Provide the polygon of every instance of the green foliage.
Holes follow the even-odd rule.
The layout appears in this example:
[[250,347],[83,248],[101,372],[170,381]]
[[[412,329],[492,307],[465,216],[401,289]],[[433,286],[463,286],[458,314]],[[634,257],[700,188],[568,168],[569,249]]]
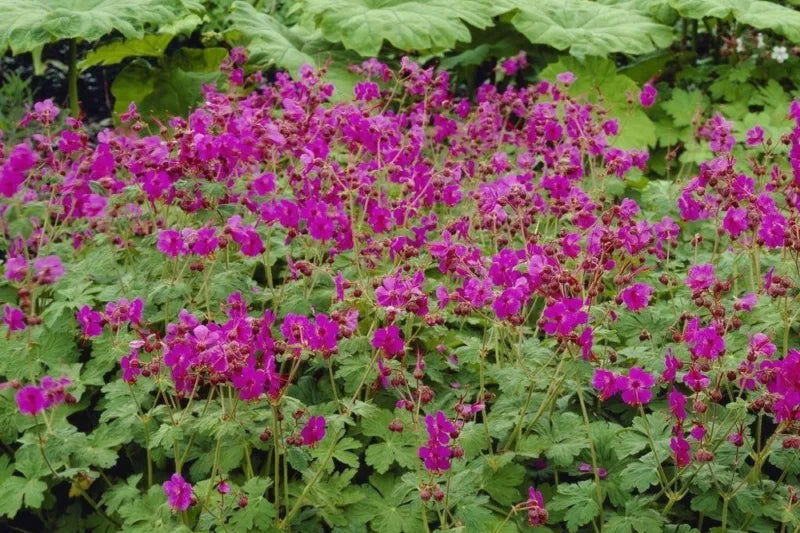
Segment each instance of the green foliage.
[[756,0],[669,0],[669,5],[678,11],[682,16],[697,19],[702,19],[708,17],[723,19],[734,19],[737,23],[751,26],[758,29],[771,30],[790,39],[795,42],[800,41],[800,14],[794,9],[770,1]]
[[532,43],[548,45],[560,50],[568,50],[573,56],[604,56],[611,53],[644,54],[669,46],[674,38],[672,28],[658,23],[629,4],[607,5],[587,0],[540,0],[533,4],[519,1],[519,9],[510,22]]
[[95,41],[116,30],[128,39],[142,39],[147,27],[173,23],[202,7],[193,0],[43,0],[32,3],[20,0],[1,0],[0,7],[3,16],[0,20],[0,50],[11,49],[14,54],[31,51],[45,44],[66,39],[80,39],[88,41]]
[[492,13],[489,2],[482,0],[464,0],[455,4],[446,0],[305,0],[303,10],[312,18],[324,37],[333,42],[341,42],[345,48],[353,50],[364,56],[373,56],[378,54],[385,40],[400,50],[411,51],[426,51],[453,48],[458,41],[470,41],[470,33],[467,24],[479,28],[485,28],[491,24]]
[[129,40],[117,40],[105,45],[100,46],[90,51],[84,59],[79,62],[79,68],[85,69],[97,65],[110,65],[117,64],[130,57],[162,57],[174,35],[167,34],[149,34],[139,39]]
[[47,489],[47,485],[40,480],[14,475],[14,467],[7,456],[2,456],[0,460],[0,516],[14,517],[23,506],[34,509],[38,509],[44,501],[44,493]]
[[141,59],[132,62],[115,78],[111,91],[115,99],[115,113],[127,112],[129,102],[136,102],[140,113],[147,118],[153,116],[162,118],[183,114],[200,100],[203,84],[215,84],[220,78],[219,65],[228,53],[222,48],[210,48],[200,49],[182,48],[164,60],[160,66],[156,67]]
[[320,31],[315,29],[311,30],[302,25],[286,26],[272,16],[259,11],[247,2],[234,1],[230,17],[230,34],[233,41],[245,44],[250,52],[252,63],[268,67],[273,66],[295,74],[305,63],[319,68],[326,66],[330,75],[330,80],[336,87],[336,98],[345,98],[349,96],[355,83],[356,76],[346,69],[346,65],[357,62],[357,55],[347,51],[340,45],[334,44],[324,39]]
[[555,511],[563,511],[568,530],[572,532],[578,531],[581,526],[585,526],[597,516],[600,510],[597,499],[597,494],[594,481],[582,481],[578,483],[561,484],[556,494],[551,501],[549,508]]

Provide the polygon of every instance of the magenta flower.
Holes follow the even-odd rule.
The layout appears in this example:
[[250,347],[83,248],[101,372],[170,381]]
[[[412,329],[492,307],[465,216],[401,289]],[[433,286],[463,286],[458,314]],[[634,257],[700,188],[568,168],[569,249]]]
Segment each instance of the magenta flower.
[[26,329],[26,324],[25,315],[21,309],[5,304],[3,307],[3,321],[8,327],[10,331],[20,331]]
[[684,377],[683,382],[697,393],[707,387],[710,383],[710,379],[693,365]]
[[577,78],[572,72],[568,71],[560,73],[556,77],[557,81],[563,84],[568,86],[575,82]]
[[158,250],[170,257],[175,257],[186,254],[188,250],[181,235],[178,231],[170,229],[162,230],[159,233],[157,245]]
[[267,372],[263,369],[257,369],[254,363],[252,363],[242,368],[240,372],[233,375],[231,381],[233,385],[239,392],[240,398],[245,401],[257,399],[264,391],[268,377]]
[[706,430],[704,426],[699,423],[695,423],[690,431],[690,436],[694,439],[700,441],[703,439],[706,434]]
[[751,292],[746,294],[734,301],[734,309],[739,310],[743,310],[749,312],[756,306],[757,302],[757,295]]
[[28,171],[36,164],[38,157],[36,153],[26,144],[17,144],[9,153],[4,165],[0,169],[0,195],[9,198],[13,197],[19,190],[20,187],[26,179]]
[[658,92],[656,88],[649,82],[644,84],[639,94],[639,101],[642,107],[648,108],[652,106],[655,102]]
[[120,364],[123,371],[123,380],[130,384],[135,383],[139,374],[141,374],[138,351],[133,348],[128,356],[123,356],[120,361]]
[[764,129],[757,125],[747,131],[746,136],[746,140],[745,142],[747,146],[754,146],[758,145],[762,143],[764,139]]
[[700,265],[694,265],[689,268],[688,275],[685,281],[686,285],[695,292],[699,292],[708,288],[717,280],[714,273],[713,265],[709,264],[702,264]]
[[593,329],[590,327],[586,327],[578,337],[578,344],[581,349],[581,355],[584,360],[588,360],[592,358],[592,352],[594,336],[593,335]]
[[88,305],[84,305],[75,316],[81,326],[83,336],[89,338],[98,336],[102,334],[102,315],[98,312],[92,310]]
[[772,343],[770,338],[766,335],[760,332],[752,335],[749,339],[749,353],[758,358],[759,357],[770,358],[775,353],[777,349],[776,345]]
[[168,505],[175,511],[184,511],[192,505],[193,501],[192,486],[178,473],[174,473],[169,480],[163,483],[163,491],[167,497]]
[[[579,464],[578,469],[580,472],[587,473],[592,472],[593,468],[591,464],[584,462]],[[606,477],[608,473],[607,469],[600,467],[598,467],[597,471],[598,475],[601,479]]]
[[110,302],[106,305],[104,317],[112,327],[117,328],[128,322],[137,325],[141,322],[143,307],[144,303],[142,299],[137,297],[130,301],[125,298],[121,298],[115,302]]
[[41,388],[33,385],[28,385],[19,389],[16,394],[15,399],[20,413],[27,415],[34,416],[43,411],[46,407],[46,400],[44,392]]
[[772,266],[767,271],[764,276],[764,290],[769,291],[772,286],[775,268],[776,267]]
[[642,283],[637,283],[625,288],[620,294],[620,298],[630,311],[637,312],[649,305],[650,298],[654,290],[652,286]]
[[314,446],[315,444],[323,439],[326,433],[326,421],[324,417],[320,416],[311,416],[306,424],[301,431],[301,435],[303,444],[309,446]]
[[534,527],[546,524],[549,518],[549,513],[545,508],[543,496],[540,491],[536,490],[533,486],[529,486],[528,499],[526,503],[529,524]]
[[764,217],[761,223],[761,227],[757,233],[767,247],[772,249],[782,247],[784,244],[785,231],[787,223],[785,218],[779,213],[772,213]]
[[713,152],[725,154],[730,152],[737,141],[732,134],[732,123],[726,120],[718,113],[708,121],[705,129],[710,131],[710,147]]
[[638,367],[632,367],[629,371],[628,376],[619,376],[616,380],[616,386],[621,395],[624,402],[632,406],[638,406],[649,403],[652,397],[652,393],[649,389],[655,385],[655,379],[651,374],[644,371]]
[[442,472],[450,469],[451,465],[452,450],[450,446],[451,435],[455,433],[456,429],[452,422],[446,418],[445,414],[441,411],[437,411],[435,417],[431,415],[426,415],[425,420],[427,430],[429,437],[427,445],[420,447],[418,451],[418,456],[422,459],[427,470],[434,472]]
[[394,325],[390,325],[386,327],[377,329],[373,335],[372,344],[374,348],[382,350],[387,357],[391,357],[397,355],[402,355],[405,350],[404,342],[400,334],[400,329]]
[[338,302],[344,301],[345,297],[345,279],[343,274],[340,270],[334,278],[335,285],[336,297]]
[[45,408],[57,406],[64,402],[66,397],[65,387],[71,384],[71,379],[64,377],[57,379],[45,375],[41,380],[40,386],[45,396]]
[[367,102],[380,97],[380,90],[378,84],[371,82],[357,82],[354,89],[355,100]]
[[504,290],[495,300],[492,306],[498,319],[502,320],[517,314],[521,310],[525,296],[522,290],[516,287],[511,287]]
[[608,370],[596,367],[592,382],[593,386],[599,391],[599,396],[601,400],[608,400],[616,394],[617,390],[617,375]]
[[516,55],[506,59],[501,63],[501,67],[506,76],[514,76],[519,70],[524,69],[527,65],[526,53],[522,51]]
[[691,461],[690,454],[691,447],[682,434],[680,434],[670,440],[670,447],[673,452],[673,459],[678,467],[684,467],[690,464]]
[[677,390],[673,388],[668,397],[668,402],[670,410],[678,422],[683,422],[687,416],[685,409],[686,397]]
[[218,247],[220,241],[216,234],[216,228],[205,227],[198,230],[193,236],[191,243],[187,242],[191,252],[197,255],[206,256],[214,252]]
[[37,258],[34,262],[34,280],[38,283],[44,285],[53,284],[64,275],[64,268],[59,257],[54,255],[43,257]]
[[726,213],[722,225],[723,229],[734,239],[738,237],[742,233],[748,229],[748,215],[747,210],[740,208],[730,208]]
[[696,357],[703,357],[709,359],[715,359],[724,353],[725,349],[725,344],[724,340],[717,332],[713,325],[697,331],[688,342],[690,352]]
[[670,348],[668,348],[664,359],[665,369],[662,373],[661,378],[662,382],[671,382],[675,380],[678,370],[682,367],[683,363],[675,356]]
[[322,351],[324,355],[328,356],[337,350],[337,336],[339,332],[339,327],[338,323],[332,320],[327,316],[323,314],[318,314],[315,318],[314,324],[310,324],[308,339],[309,345],[312,349]]
[[8,258],[5,264],[5,276],[8,280],[20,282],[24,281],[28,272],[28,263],[24,256],[20,255],[15,255]]
[[33,118],[45,125],[52,124],[59,114],[60,112],[59,108],[54,104],[52,99],[50,98],[36,102],[34,105],[34,109]]
[[588,320],[588,314],[584,311],[582,311],[583,303],[580,298],[563,298],[546,307],[542,315],[544,323],[543,330],[547,333],[551,335],[557,334],[562,335],[568,335],[579,326],[585,324]]

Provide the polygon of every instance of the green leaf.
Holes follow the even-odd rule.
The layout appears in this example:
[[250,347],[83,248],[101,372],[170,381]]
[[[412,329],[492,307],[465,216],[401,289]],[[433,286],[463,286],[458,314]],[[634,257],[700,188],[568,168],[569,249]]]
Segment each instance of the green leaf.
[[250,53],[250,62],[257,64],[281,68],[293,75],[297,74],[301,66],[308,64],[318,69],[327,65],[326,81],[332,82],[335,88],[334,100],[348,99],[352,94],[353,88],[359,77],[347,69],[348,65],[359,61],[358,55],[326,40],[318,30],[310,30],[302,26],[286,26],[270,15],[259,11],[247,2],[235,1],[229,19],[231,31],[241,33],[241,38]]
[[87,41],[95,41],[112,32],[119,31],[126,39],[142,39],[146,27],[175,21],[200,7],[197,3],[181,0],[42,0],[34,2],[22,0],[0,0],[0,51],[10,47],[14,54],[30,51],[42,45],[65,39],[81,39]]
[[576,484],[560,484],[557,493],[547,505],[549,509],[556,511],[566,510],[565,517],[569,531],[573,532],[593,519],[599,514],[599,507],[597,501],[597,493],[593,481],[583,481]]
[[0,516],[5,516],[9,518],[14,518],[19,510],[23,505],[30,508],[39,508],[44,500],[44,491],[48,489],[45,483],[37,479],[27,479],[20,476],[12,475],[14,467],[10,465],[10,458],[4,455],[0,460]]
[[471,37],[467,24],[480,28],[489,27],[492,22],[492,10],[487,2],[479,0],[462,0],[458,2],[443,0],[307,0],[303,5],[304,12],[310,15],[326,39],[333,42],[341,42],[345,48],[355,51],[363,56],[377,56],[385,40],[402,51],[417,51],[452,49],[458,41],[469,42]]
[[625,511],[624,515],[613,515],[604,525],[603,530],[612,533],[630,533],[634,532],[641,533],[658,533],[663,531],[663,524],[664,520],[660,513],[653,509],[647,508],[648,501],[646,497],[630,499],[625,505]]
[[622,488],[628,490],[635,488],[640,492],[646,492],[650,486],[658,484],[658,465],[654,455],[652,453],[648,453],[639,460],[629,464],[625,468],[622,472]]
[[140,492],[137,485],[142,478],[144,474],[136,474],[131,476],[123,483],[118,483],[104,491],[101,501],[107,510],[113,512],[117,511],[122,505],[129,503],[133,500],[138,497]]
[[[405,412],[396,417],[391,411],[377,409],[362,417],[362,428],[365,435],[379,438],[382,442],[374,443],[367,447],[365,457],[366,463],[374,468],[380,474],[384,474],[395,461],[402,467],[410,469],[416,465],[418,460],[416,442],[411,428],[411,421]],[[403,432],[392,432],[387,428],[394,418],[399,418],[406,428]]]
[[711,516],[719,516],[721,507],[721,499],[719,494],[715,491],[705,491],[705,492],[692,496],[690,505],[691,509],[699,512],[703,512]]
[[694,118],[707,107],[707,102],[702,92],[698,90],[688,91],[681,89],[676,89],[672,91],[671,98],[660,105],[673,119],[674,125],[679,126],[688,126],[692,125]]
[[723,19],[734,19],[737,23],[751,26],[758,29],[768,29],[784,36],[795,42],[800,41],[800,13],[793,9],[774,2],[759,0],[669,0],[669,4],[683,16],[695,19],[702,19],[708,17]]
[[620,460],[627,459],[643,450],[649,446],[648,432],[651,434],[659,455],[662,460],[670,455],[669,443],[671,436],[669,423],[664,417],[651,413],[647,418],[647,423],[639,416],[635,417],[630,427],[619,430],[614,446],[615,453]]
[[606,5],[586,0],[538,0],[534,3],[519,2],[520,9],[511,20],[512,24],[533,43],[548,45],[560,50],[567,50],[576,57],[594,56],[604,56],[612,53],[645,54],[670,45],[674,39],[672,28],[658,23],[645,14],[627,6]]
[[482,488],[495,500],[502,505],[509,506],[521,501],[521,494],[520,487],[525,477],[525,468],[519,464],[509,463],[495,470],[491,466],[491,462],[487,461],[482,479]]
[[123,529],[127,531],[132,530],[135,525],[137,530],[150,532],[163,531],[177,531],[177,525],[173,520],[161,486],[154,484],[142,497],[133,499],[130,503],[122,505],[118,513],[124,519]]
[[149,34],[140,39],[128,40],[115,40],[110,43],[91,50],[83,60],[79,62],[78,67],[83,70],[96,65],[110,65],[117,64],[129,57],[161,57],[174,36],[169,34]]
[[363,524],[370,523],[374,531],[379,531],[383,533],[416,533],[423,530],[419,506],[419,500],[391,475],[371,475],[370,480],[371,486],[363,486],[361,490],[365,498],[350,508],[348,514],[354,522]]
[[518,453],[532,457],[537,457],[543,453],[559,467],[566,467],[572,464],[573,460],[589,445],[584,425],[579,416],[570,412],[566,412],[552,416],[552,422],[544,421],[537,424],[534,428],[534,434],[526,437],[520,442]]
[[[359,459],[357,455],[350,450],[360,450],[362,446],[360,442],[350,437],[345,437],[336,442],[333,458],[342,463],[354,468],[359,467]],[[317,446],[309,451],[310,455],[316,459],[321,460],[327,455],[331,443],[326,439]],[[333,468],[333,463],[329,461],[328,467],[331,471]]]
[[270,479],[266,479],[255,477],[247,481],[242,489],[248,498],[248,505],[244,508],[238,508],[234,513],[231,519],[231,525],[235,531],[248,531],[256,527],[260,529],[269,523],[271,519],[275,518],[277,514],[272,503],[265,498],[266,489],[273,483]]
[[463,523],[463,529],[464,533],[473,531],[502,532],[506,533],[511,532],[516,532],[517,530],[513,523],[505,522],[505,529],[497,529],[504,523],[504,519],[485,507],[489,500],[484,496],[472,496],[462,501],[458,506],[455,515],[458,520]]
[[668,0],[672,8],[678,11],[681,16],[690,18],[699,19],[708,17],[723,18],[738,14],[741,10],[746,8],[751,0]]

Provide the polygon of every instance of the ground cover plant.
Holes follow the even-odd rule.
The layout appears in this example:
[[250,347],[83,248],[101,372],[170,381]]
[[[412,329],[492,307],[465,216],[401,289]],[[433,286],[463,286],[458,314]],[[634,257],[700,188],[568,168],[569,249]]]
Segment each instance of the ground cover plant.
[[[121,127],[89,137],[82,121],[45,99],[21,119],[30,137],[1,146],[2,300],[0,514],[6,526],[21,530],[240,531],[594,531],[798,530],[800,359],[796,339],[800,181],[800,102],[786,102],[787,129],[777,132],[754,125],[743,134],[721,113],[696,116],[690,135],[709,158],[672,179],[645,179],[650,158],[635,134],[643,112],[659,102],[657,86],[622,80],[625,97],[610,113],[595,85],[558,63],[537,84],[485,83],[470,98],[455,95],[447,72],[402,59],[396,69],[372,58],[353,66],[354,92],[336,97],[324,71],[309,66],[271,79],[244,70],[246,52],[235,47],[222,63],[225,87],[204,86],[202,104],[187,115],[152,121],[133,104],[119,117]],[[522,52],[496,65],[507,81],[527,67]]]

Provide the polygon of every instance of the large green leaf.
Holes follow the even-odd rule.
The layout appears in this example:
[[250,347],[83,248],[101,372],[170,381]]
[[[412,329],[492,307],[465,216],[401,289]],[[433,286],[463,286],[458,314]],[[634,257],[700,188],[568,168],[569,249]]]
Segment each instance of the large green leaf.
[[97,65],[111,65],[119,63],[129,57],[161,57],[174,36],[169,34],[149,34],[140,39],[126,40],[116,40],[106,45],[98,47],[91,51],[87,55],[79,64],[79,68],[84,69]]
[[538,0],[534,3],[520,2],[518,11],[511,20],[512,24],[533,43],[549,45],[560,50],[569,50],[571,54],[579,57],[588,56],[602,56],[612,53],[643,54],[668,46],[673,40],[673,29],[658,23],[644,13],[636,10],[631,6],[601,4],[586,0]]
[[746,9],[752,0],[669,0],[669,4],[678,11],[681,16],[697,19],[701,19],[706,17],[725,18],[732,15],[736,15]]
[[487,0],[463,0],[456,2],[444,0],[307,0],[303,5],[304,12],[311,16],[325,38],[333,42],[340,42],[348,49],[353,50],[364,56],[376,56],[380,51],[385,40],[402,51],[440,50],[454,47],[457,41],[469,42],[471,37],[468,25],[484,28],[492,24],[492,16],[496,11]]
[[185,17],[192,11],[203,9],[195,0],[39,0],[35,2],[23,0],[0,0],[0,52],[10,47],[15,54],[34,50],[39,46],[60,40],[73,38],[94,41],[116,30],[128,39],[142,39],[146,27],[173,23]]
[[329,63],[326,79],[335,85],[337,98],[348,98],[358,77],[346,69],[348,65],[359,61],[358,56],[324,39],[319,31],[313,31],[298,25],[294,26],[286,26],[273,17],[256,9],[247,2],[238,1],[233,4],[229,21],[231,31],[240,34],[240,38],[249,50],[252,62],[266,66],[274,66],[296,75],[301,66],[306,64],[319,68]]
[[758,29],[768,29],[780,34],[796,42],[800,41],[800,11],[772,2],[760,0],[669,0],[670,5],[679,12],[682,16],[697,19],[709,17],[718,18],[734,18],[738,23],[752,26]]

